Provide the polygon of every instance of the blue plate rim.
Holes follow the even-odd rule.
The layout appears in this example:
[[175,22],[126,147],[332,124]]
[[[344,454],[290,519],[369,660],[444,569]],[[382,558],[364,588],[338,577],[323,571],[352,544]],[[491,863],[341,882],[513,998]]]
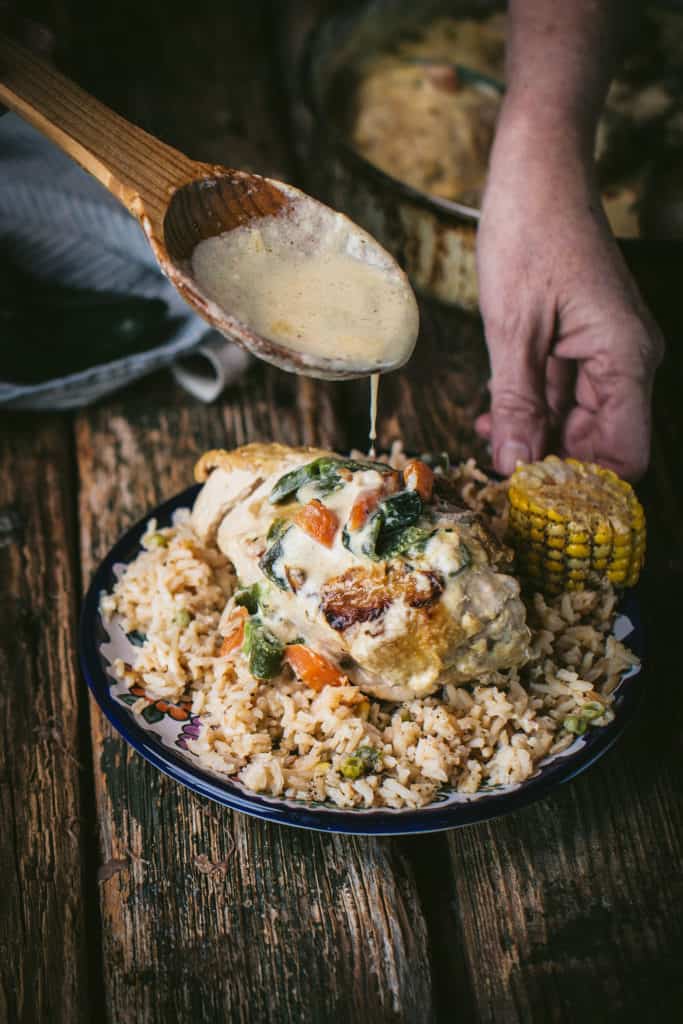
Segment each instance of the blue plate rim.
[[609,725],[590,732],[585,745],[573,754],[561,756],[513,791],[491,792],[474,800],[442,805],[438,802],[416,810],[369,810],[360,818],[358,810],[280,806],[253,793],[246,796],[226,778],[225,782],[191,766],[183,755],[170,749],[136,721],[127,707],[113,698],[110,692],[111,681],[104,669],[99,651],[98,631],[103,629],[99,614],[100,594],[112,588],[114,564],[128,561],[137,548],[150,517],[166,523],[175,510],[191,505],[201,487],[195,484],[157,506],[129,528],[113,546],[95,571],[83,603],[79,627],[79,657],[83,675],[97,704],[110,723],[129,745],[161,772],[196,793],[226,807],[260,819],[315,831],[356,835],[405,835],[444,831],[490,820],[518,810],[546,796],[559,785],[575,778],[610,750],[632,719],[642,697],[645,647],[643,626],[634,592],[626,592],[618,610],[630,618],[634,630],[628,635],[628,647],[641,658],[641,670],[616,697],[617,713]]

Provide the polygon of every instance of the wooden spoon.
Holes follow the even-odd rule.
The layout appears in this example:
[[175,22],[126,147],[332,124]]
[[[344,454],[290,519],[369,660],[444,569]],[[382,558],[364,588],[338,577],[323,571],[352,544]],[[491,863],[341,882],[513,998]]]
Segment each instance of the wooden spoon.
[[363,242],[353,248],[364,253],[364,261],[379,266],[410,288],[406,277],[389,254],[353,222],[289,185],[261,176],[193,160],[125,120],[14,41],[0,35],[0,101],[37,128],[103,184],[140,221],[160,267],[187,303],[216,329],[260,357],[288,371],[328,379],[358,377],[395,368],[407,359],[405,351],[396,365],[342,367],[321,356],[305,355],[263,336],[221,308],[203,292],[192,272],[191,255],[201,240],[256,222],[264,216],[296,213],[298,220],[315,220],[321,231],[347,232],[349,238]]

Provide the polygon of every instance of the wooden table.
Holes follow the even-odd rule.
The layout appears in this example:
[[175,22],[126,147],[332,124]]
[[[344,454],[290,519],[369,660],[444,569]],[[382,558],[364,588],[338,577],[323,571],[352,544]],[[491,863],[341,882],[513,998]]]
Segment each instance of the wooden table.
[[[272,826],[213,805],[159,774],[123,743],[89,699],[75,659],[79,600],[97,564],[124,529],[156,503],[184,488],[203,449],[259,439],[328,444],[342,450],[364,442],[367,426],[365,385],[313,385],[260,364],[211,408],[175,390],[169,375],[158,375],[76,414],[3,414],[0,420],[0,705],[2,725],[0,793],[2,903],[0,1017],[4,1022],[325,1022],[680,1020],[683,991],[681,964],[683,724],[678,646],[683,570],[681,357],[673,350],[658,385],[653,467],[644,485],[652,542],[642,599],[649,627],[648,671],[642,711],[615,750],[581,778],[513,816],[446,834],[406,839],[346,838]],[[78,0],[27,4],[57,30],[59,64],[104,100],[197,158],[241,165],[299,179],[276,51],[281,5],[261,2],[173,6],[124,0],[104,15]],[[410,368],[388,379],[381,396],[381,442],[401,437],[408,448],[481,454],[471,424],[484,399],[487,357],[477,322],[425,308],[423,335]]]

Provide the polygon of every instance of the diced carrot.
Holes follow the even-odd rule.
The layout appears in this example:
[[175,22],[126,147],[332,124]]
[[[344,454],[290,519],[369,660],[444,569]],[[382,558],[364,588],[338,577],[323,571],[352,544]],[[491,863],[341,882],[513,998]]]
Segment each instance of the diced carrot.
[[434,478],[434,474],[431,468],[425,463],[420,460],[415,459],[408,462],[403,471],[403,475],[406,487],[417,492],[424,502],[429,502],[432,496]]
[[299,511],[294,520],[296,524],[317,542],[329,548],[333,543],[338,527],[338,518],[334,512],[317,499],[313,499]]
[[305,645],[299,644],[287,645],[285,652],[285,658],[292,667],[299,679],[311,688],[319,692],[326,685],[339,686],[346,682],[347,678],[334,663]]
[[219,652],[219,656],[225,657],[241,647],[244,639],[244,625],[248,615],[247,608],[241,607],[235,610],[234,618],[241,620],[237,626],[224,638]]
[[380,498],[380,493],[377,491],[368,491],[360,494],[356,499],[351,509],[347,527],[352,531],[361,529],[370,514],[376,507]]

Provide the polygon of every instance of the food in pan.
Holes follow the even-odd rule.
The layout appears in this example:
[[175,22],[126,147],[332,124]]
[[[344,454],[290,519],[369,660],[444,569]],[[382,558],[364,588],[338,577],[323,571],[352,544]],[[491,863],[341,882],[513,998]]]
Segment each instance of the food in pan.
[[[371,54],[356,68],[356,86],[349,93],[345,132],[355,149],[383,171],[425,193],[478,207],[481,198],[501,95],[486,79],[504,84],[505,14],[497,13],[482,19],[446,17],[433,20],[416,33]],[[677,237],[680,233],[680,170],[683,160],[683,17],[678,13],[651,9],[644,13],[638,32],[632,34],[599,123],[596,142],[596,159],[604,206],[614,232],[621,237],[636,237],[642,233],[655,237]]]
[[507,484],[491,483],[471,462],[452,469],[438,460],[408,459],[397,449],[389,461],[342,457],[320,450],[251,445],[229,452],[207,452],[196,468],[203,486],[192,510],[180,511],[169,528],[150,522],[140,555],[125,568],[112,593],[101,598],[104,618],[116,617],[135,645],[129,661],[116,661],[114,671],[139,698],[133,709],[141,713],[151,701],[190,701],[202,727],[188,746],[208,768],[236,777],[246,787],[266,794],[349,807],[418,807],[435,800],[444,786],[467,792],[529,779],[544,757],[567,748],[581,733],[612,721],[612,692],[635,658],[612,634],[617,592],[609,579],[586,578],[587,588],[546,597],[530,589],[522,598],[502,536],[507,532]]
[[402,59],[378,58],[361,78],[355,100],[352,140],[356,148],[377,167],[419,190],[441,198],[454,199],[476,206],[480,203],[501,98],[499,90],[485,83],[465,78],[453,65],[436,61],[425,63]]

